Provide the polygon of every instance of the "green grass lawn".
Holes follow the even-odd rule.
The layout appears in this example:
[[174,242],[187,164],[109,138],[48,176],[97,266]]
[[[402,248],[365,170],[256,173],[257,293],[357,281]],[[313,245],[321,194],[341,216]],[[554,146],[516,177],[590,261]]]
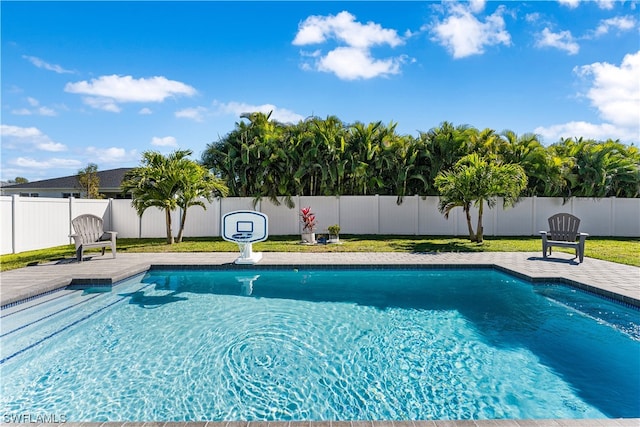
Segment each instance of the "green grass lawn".
[[[254,251],[269,252],[480,252],[541,252],[541,237],[489,237],[481,244],[471,243],[468,239],[437,236],[392,236],[370,235],[340,235],[341,244],[317,245],[300,245],[300,237],[296,236],[271,236],[267,241],[254,244]],[[166,244],[164,239],[117,239],[117,252],[238,252],[237,244],[224,241],[220,238],[189,238],[181,243],[172,245]],[[587,240],[585,256],[640,267],[640,240],[629,238],[602,238],[594,237]],[[0,256],[0,270],[4,271],[24,267],[30,264],[74,257],[74,245],[66,245],[47,249]],[[564,251],[572,253],[571,249],[554,248],[554,251]]]

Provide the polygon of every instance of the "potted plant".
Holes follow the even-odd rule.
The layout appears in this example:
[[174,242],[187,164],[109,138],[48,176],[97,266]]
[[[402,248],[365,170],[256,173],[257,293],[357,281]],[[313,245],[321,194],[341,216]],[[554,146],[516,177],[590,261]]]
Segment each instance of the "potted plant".
[[301,209],[301,221],[303,225],[303,229],[301,235],[303,243],[312,244],[316,243],[314,230],[317,224],[314,213],[312,213],[310,207],[306,207]]
[[328,227],[329,236],[328,243],[339,243],[339,237],[340,227],[337,223]]

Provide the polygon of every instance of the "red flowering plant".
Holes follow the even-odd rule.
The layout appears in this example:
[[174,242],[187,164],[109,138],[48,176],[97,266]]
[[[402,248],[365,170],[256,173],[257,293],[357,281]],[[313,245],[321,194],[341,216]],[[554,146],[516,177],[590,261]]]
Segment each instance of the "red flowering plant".
[[312,233],[317,223],[315,218],[315,214],[311,212],[311,207],[306,207],[301,209],[301,221],[303,225],[303,231],[307,232]]

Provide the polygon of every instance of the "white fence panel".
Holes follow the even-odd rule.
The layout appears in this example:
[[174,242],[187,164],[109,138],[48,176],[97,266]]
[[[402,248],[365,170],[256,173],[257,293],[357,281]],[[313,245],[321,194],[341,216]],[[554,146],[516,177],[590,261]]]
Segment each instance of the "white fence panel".
[[293,199],[295,207],[290,209],[284,204],[284,198],[280,198],[279,200],[281,204],[277,205],[267,199],[261,201],[260,206],[260,211],[268,216],[269,235],[294,235],[299,233],[299,224],[300,220],[299,213],[299,198],[295,197]]
[[[310,206],[318,220],[317,233],[327,233],[327,227],[333,224],[341,225],[341,234],[387,234],[467,236],[466,216],[460,207],[452,210],[448,221],[438,210],[438,197],[407,196],[401,205],[396,205],[396,196],[323,196],[319,197],[295,196],[295,207],[291,209],[282,204],[278,206],[265,199],[254,207],[252,198],[223,198],[207,204],[207,210],[195,206],[189,209],[185,230],[185,237],[220,236],[221,217],[226,213],[237,210],[259,210],[269,217],[269,235],[295,235],[301,232],[300,207]],[[68,236],[72,231],[70,219],[81,214],[90,213],[103,217],[106,228],[117,231],[119,238],[166,238],[164,210],[149,208],[140,220],[129,200],[101,200],[11,197],[1,196],[0,201],[0,225],[2,254],[19,252],[67,244],[71,242]],[[626,199],[610,198],[598,200],[573,198],[564,202],[562,198],[533,198],[523,198],[515,207],[503,210],[500,200],[494,209],[485,209],[483,218],[484,234],[503,236],[537,235],[539,231],[548,229],[547,218],[556,213],[569,212],[581,218],[581,230],[595,236],[640,237],[640,199]],[[179,229],[180,211],[172,212],[173,234],[177,235]],[[477,208],[471,210],[473,227],[477,228]]]
[[340,209],[339,224],[341,228],[341,234],[378,234],[379,224],[378,196],[340,196]]
[[419,218],[418,235],[446,235],[453,236],[457,235],[457,219],[460,209],[455,209],[451,212],[448,221],[438,210],[439,197],[435,196],[428,196],[425,198],[419,197]]
[[379,196],[379,234],[413,235],[417,234],[418,226],[418,200],[414,197],[405,197],[401,205],[397,205],[397,196]]
[[230,212],[239,210],[260,211],[260,202],[254,207],[253,202],[253,198],[247,197],[236,197],[232,198],[221,198],[221,217]]
[[527,198],[522,200],[514,206],[506,209],[503,208],[503,199],[499,198],[497,203],[493,210],[495,211],[493,217],[496,236],[506,236],[531,235],[538,232],[533,230],[535,225],[533,220],[534,210],[534,198]]
[[136,212],[131,203],[131,200],[125,199],[115,199],[111,201],[112,223],[112,231],[117,231],[118,233],[117,238],[140,238],[140,220]]
[[[158,238],[162,237],[166,238],[167,234],[166,229],[166,225],[165,210],[155,207],[151,207],[146,209],[142,216],[140,225],[142,238]],[[179,210],[171,211],[172,232],[174,236],[177,234],[179,227]]]
[[611,217],[611,207],[610,202],[603,200],[594,203],[594,200],[586,198],[576,198],[571,200],[571,213],[581,219],[579,230],[595,236],[608,236],[612,234],[611,225],[609,218]]
[[0,246],[1,254],[8,254],[13,252],[13,238],[14,240],[13,231],[13,198],[10,196],[0,196]]
[[615,236],[638,237],[640,236],[640,199],[626,199],[612,198],[613,212],[611,219],[612,227],[612,231],[611,235]]
[[[212,203],[204,199],[203,200],[206,210],[199,206],[192,206],[188,209],[185,224],[184,237],[202,237],[220,235],[220,203],[219,199],[213,199]],[[179,228],[179,222],[178,222],[173,235],[177,235]]]
[[14,251],[20,252],[69,244],[70,240],[69,235],[71,231],[70,218],[70,208],[69,199],[49,198],[15,197],[15,223],[14,228],[16,236]]

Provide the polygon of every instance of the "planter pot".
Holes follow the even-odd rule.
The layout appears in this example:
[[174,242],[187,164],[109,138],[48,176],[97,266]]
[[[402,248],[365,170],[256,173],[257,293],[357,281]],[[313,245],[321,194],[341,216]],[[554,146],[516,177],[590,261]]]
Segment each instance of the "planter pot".
[[339,239],[339,235],[334,235],[330,234],[329,236],[328,243],[332,243],[335,244],[340,243]]
[[303,243],[308,244],[316,244],[315,233],[302,233],[301,235],[302,241]]

